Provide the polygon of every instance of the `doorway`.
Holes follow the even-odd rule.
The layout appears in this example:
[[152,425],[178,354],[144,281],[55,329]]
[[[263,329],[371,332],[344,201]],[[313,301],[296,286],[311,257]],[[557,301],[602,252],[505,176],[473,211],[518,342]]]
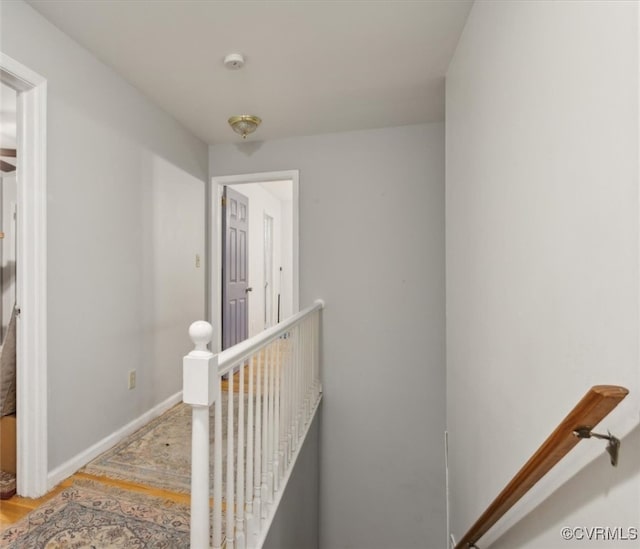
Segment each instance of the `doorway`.
[[284,171],[219,177],[213,177],[210,190],[208,222],[207,303],[207,317],[214,327],[213,352],[226,348],[223,312],[225,306],[223,298],[225,252],[223,257],[223,198],[225,187],[229,187],[248,198],[248,234],[247,289],[247,303],[248,337],[255,335],[278,321],[278,302],[280,306],[280,321],[299,310],[298,277],[298,171]]
[[16,172],[16,250],[17,262],[15,292],[17,378],[16,415],[17,491],[19,495],[34,498],[45,494],[48,488],[47,399],[47,363],[46,220],[46,129],[47,83],[44,78],[0,51],[0,81],[17,92],[16,103],[16,119],[17,125],[16,148],[19,153]]

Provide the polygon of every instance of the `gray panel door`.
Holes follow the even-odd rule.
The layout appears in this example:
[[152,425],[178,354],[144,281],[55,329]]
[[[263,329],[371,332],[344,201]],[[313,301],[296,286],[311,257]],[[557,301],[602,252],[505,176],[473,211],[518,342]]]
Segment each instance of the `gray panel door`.
[[248,338],[248,296],[251,289],[248,285],[248,198],[225,185],[222,212],[222,282],[222,302],[223,306],[222,323],[222,346],[224,350]]

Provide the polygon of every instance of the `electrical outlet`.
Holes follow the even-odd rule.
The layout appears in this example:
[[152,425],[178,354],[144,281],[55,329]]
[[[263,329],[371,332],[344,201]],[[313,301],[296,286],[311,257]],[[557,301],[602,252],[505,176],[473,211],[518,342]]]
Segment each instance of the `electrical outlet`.
[[136,370],[134,369],[129,371],[128,382],[128,389],[130,390],[135,389],[136,385]]

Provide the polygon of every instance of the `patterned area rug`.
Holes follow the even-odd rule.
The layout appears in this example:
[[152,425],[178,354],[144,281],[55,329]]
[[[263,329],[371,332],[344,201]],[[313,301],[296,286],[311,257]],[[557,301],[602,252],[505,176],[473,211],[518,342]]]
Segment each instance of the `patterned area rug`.
[[[178,404],[87,465],[83,471],[89,474],[134,482],[181,493],[190,493],[191,463],[191,408],[184,404]],[[226,463],[227,393],[222,395],[223,422],[223,439],[225,443],[221,449]],[[213,453],[214,405],[210,409],[211,457]],[[234,406],[238,407],[238,398],[234,398]],[[213,460],[211,460],[211,471],[213,474]]]
[[0,471],[0,499],[7,499],[13,496],[16,492],[16,478],[15,474],[9,473],[4,471]]
[[90,482],[77,482],[0,534],[0,546],[9,549],[44,549],[119,548],[135,549],[139,548],[172,549],[189,548],[189,511],[187,507],[148,496]]

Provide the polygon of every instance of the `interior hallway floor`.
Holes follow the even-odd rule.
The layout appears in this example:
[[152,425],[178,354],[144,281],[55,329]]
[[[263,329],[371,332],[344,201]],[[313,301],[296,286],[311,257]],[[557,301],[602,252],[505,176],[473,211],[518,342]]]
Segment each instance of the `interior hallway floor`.
[[[74,484],[76,480],[89,480],[98,482],[105,485],[174,502],[189,505],[190,501],[190,495],[161,489],[147,485],[101,476],[93,475],[82,472],[78,472],[62,482],[44,496],[36,499],[20,497],[16,495],[6,500],[0,500],[0,531],[17,522],[29,513],[37,509],[64,490]],[[234,376],[234,384],[233,389],[234,393],[239,393],[238,371]],[[223,379],[221,386],[222,391],[228,391],[227,379]],[[245,393],[248,389],[246,383]]]

